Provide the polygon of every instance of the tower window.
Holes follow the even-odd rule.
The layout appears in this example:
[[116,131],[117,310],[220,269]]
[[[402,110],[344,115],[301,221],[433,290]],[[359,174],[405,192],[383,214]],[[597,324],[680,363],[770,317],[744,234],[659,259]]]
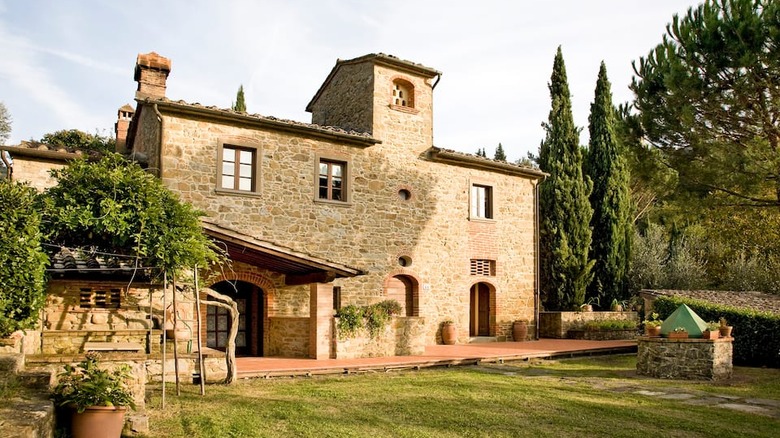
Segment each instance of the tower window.
[[393,87],[392,104],[396,106],[414,108],[414,87],[410,82],[400,79],[396,79],[393,83]]

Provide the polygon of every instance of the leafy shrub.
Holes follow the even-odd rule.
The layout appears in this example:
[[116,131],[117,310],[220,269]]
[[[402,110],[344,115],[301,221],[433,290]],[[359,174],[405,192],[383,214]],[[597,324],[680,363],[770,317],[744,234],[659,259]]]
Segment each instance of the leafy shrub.
[[26,185],[6,180],[0,180],[0,260],[0,337],[4,337],[17,330],[31,327],[36,322],[39,311],[45,302],[45,268],[48,261],[41,248],[40,215],[34,207],[36,193],[34,189]]
[[361,307],[354,305],[347,305],[338,310],[335,315],[338,319],[337,327],[340,335],[344,337],[354,337],[358,330],[363,329],[363,317],[364,311]]
[[637,328],[637,321],[626,320],[604,319],[606,320],[590,321],[586,322],[583,329],[590,331],[619,330],[633,330]]
[[630,267],[628,275],[629,288],[633,292],[637,292],[642,289],[649,288],[654,289],[662,286],[664,274],[663,269],[666,257],[668,246],[662,227],[652,224],[646,230],[644,236],[635,231],[632,248]]
[[746,256],[745,252],[740,252],[734,259],[726,260],[723,268],[723,272],[720,287],[725,290],[744,291],[760,291],[770,293],[780,294],[780,262],[775,258],[765,255],[754,254]]
[[335,315],[338,319],[337,325],[340,337],[348,338],[355,336],[360,329],[365,328],[367,329],[371,338],[375,337],[381,332],[385,325],[393,315],[400,313],[401,307],[397,301],[393,300],[386,300],[378,303],[366,306],[361,306],[351,305],[345,306],[338,310]]
[[713,321],[724,317],[734,328],[732,333],[733,341],[733,360],[735,365],[752,366],[766,366],[780,368],[780,316],[769,313],[714,304],[687,298],[662,296],[657,298],[653,304],[655,312],[659,313],[662,319],[666,318],[682,304],[686,304],[703,319]]

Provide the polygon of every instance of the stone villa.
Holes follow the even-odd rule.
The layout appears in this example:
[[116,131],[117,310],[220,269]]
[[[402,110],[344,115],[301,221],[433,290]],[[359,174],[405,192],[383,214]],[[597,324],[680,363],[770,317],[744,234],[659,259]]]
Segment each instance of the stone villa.
[[[116,126],[118,151],[136,158],[184,200],[207,212],[202,227],[228,252],[233,262],[230,269],[210,275],[202,284],[236,299],[241,312],[237,349],[240,355],[325,358],[341,358],[422,353],[424,346],[438,342],[441,322],[451,319],[456,324],[459,343],[487,340],[511,340],[513,320],[524,319],[535,325],[538,313],[537,186],[545,175],[537,170],[440,148],[433,145],[433,93],[442,73],[428,67],[379,53],[337,62],[306,108],[313,115],[311,124],[172,100],[165,96],[171,61],[155,53],[139,54],[135,70],[137,107],[120,107]],[[335,329],[333,310],[348,304],[365,305],[388,299],[397,299],[404,311],[379,338],[341,339]],[[229,327],[227,314],[217,307],[203,306],[205,320],[200,335],[206,347],[224,349]],[[84,280],[58,286],[60,301],[49,303],[49,317],[63,301],[84,299]],[[112,312],[126,309],[133,295],[117,294]],[[89,324],[72,323],[70,330],[88,330]],[[137,301],[136,309],[150,303]],[[51,320],[66,320],[60,313]]]

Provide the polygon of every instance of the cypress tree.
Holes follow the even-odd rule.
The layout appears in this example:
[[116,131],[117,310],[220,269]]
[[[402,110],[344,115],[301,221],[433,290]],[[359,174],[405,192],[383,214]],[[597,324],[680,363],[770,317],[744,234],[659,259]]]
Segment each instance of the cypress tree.
[[586,288],[592,277],[591,270],[594,263],[587,258],[591,240],[590,223],[592,212],[589,202],[590,184],[582,172],[582,156],[579,144],[579,130],[575,127],[571,107],[571,100],[561,48],[559,47],[556,54],[550,83],[551,107],[547,123],[543,124],[546,136],[540,147],[539,164],[541,170],[548,173],[549,177],[540,187],[540,269],[542,299],[547,310],[573,309],[584,303]]
[[232,108],[235,111],[245,113],[246,111],[246,107],[244,94],[243,85],[240,85],[239,89],[238,89],[236,97],[236,101]]
[[501,143],[499,143],[495,151],[494,156],[494,160],[502,161],[506,161],[507,159],[503,148]]
[[586,168],[593,185],[590,201],[593,211],[591,225],[593,234],[590,256],[595,262],[593,270],[594,278],[588,289],[588,296],[600,298],[602,304],[608,304],[612,299],[622,300],[626,298],[626,283],[630,254],[630,239],[633,233],[630,215],[629,173],[626,161],[615,132],[616,115],[612,101],[611,86],[607,76],[606,66],[602,61],[589,118],[589,133],[590,137]]

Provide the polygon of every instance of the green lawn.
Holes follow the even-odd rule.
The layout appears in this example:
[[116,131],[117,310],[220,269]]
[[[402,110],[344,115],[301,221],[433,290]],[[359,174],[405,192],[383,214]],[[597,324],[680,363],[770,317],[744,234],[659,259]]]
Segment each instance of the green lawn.
[[718,407],[690,405],[678,400],[667,400],[636,394],[637,390],[725,395],[780,400],[780,370],[735,368],[735,379],[724,383],[653,380],[635,376],[634,356],[613,356],[550,362],[494,364],[470,367],[329,377],[265,380],[243,380],[232,386],[209,385],[205,397],[199,396],[197,386],[183,385],[182,395],[176,398],[172,385],[168,386],[166,411],[161,410],[159,387],[153,389],[153,397],[148,403],[151,436],[172,438],[177,437],[446,437],[450,436],[487,437],[549,436],[558,438],[591,436],[712,437],[778,436],[780,420],[762,415],[742,413]]

